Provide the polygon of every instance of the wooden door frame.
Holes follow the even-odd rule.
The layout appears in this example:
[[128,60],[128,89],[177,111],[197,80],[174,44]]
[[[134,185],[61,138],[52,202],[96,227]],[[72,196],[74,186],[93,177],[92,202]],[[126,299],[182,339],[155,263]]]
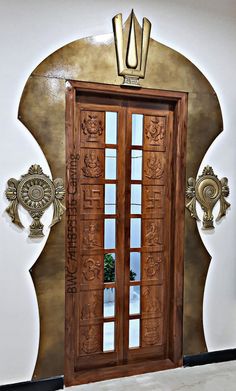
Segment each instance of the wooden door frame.
[[[178,367],[182,365],[183,327],[183,280],[184,258],[184,227],[185,197],[186,145],[187,123],[187,93],[141,88],[142,89],[126,88],[112,85],[75,81],[66,82],[66,159],[67,197],[66,201],[67,207],[66,237],[65,314],[65,385],[82,384],[92,380],[96,372],[96,381],[117,377],[132,375],[159,370]],[[172,325],[170,345],[170,354],[169,359],[158,361],[148,361],[145,367],[143,363],[137,363],[117,366],[104,369],[100,368],[91,371],[91,380],[82,370],[79,375],[75,370],[75,353],[71,335],[74,335],[73,330],[74,324],[70,314],[75,311],[76,280],[77,266],[76,230],[75,225],[77,205],[77,166],[78,154],[75,141],[75,104],[77,91],[84,93],[96,94],[117,97],[121,96],[125,98],[135,97],[144,100],[148,99],[157,102],[166,102],[174,105],[174,128],[176,137],[175,162],[175,171],[174,203],[171,221],[173,222],[172,227],[173,249],[174,269],[173,274],[171,303]]]

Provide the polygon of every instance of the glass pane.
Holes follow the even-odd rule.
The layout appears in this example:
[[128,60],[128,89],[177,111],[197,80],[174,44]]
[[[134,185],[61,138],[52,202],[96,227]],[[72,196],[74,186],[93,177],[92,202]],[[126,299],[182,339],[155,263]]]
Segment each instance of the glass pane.
[[115,326],[114,328],[115,323],[113,322],[107,322],[103,324],[103,351],[113,351],[115,347]]
[[104,222],[105,227],[104,228],[104,236],[105,234],[104,241],[104,248],[107,249],[111,249],[115,248],[116,242],[115,238],[116,234],[116,220],[114,219],[105,219]]
[[141,184],[131,184],[131,214],[141,214]]
[[140,314],[140,286],[130,286],[130,290],[129,305],[129,314],[131,315],[136,314]]
[[116,144],[117,142],[117,113],[115,112],[106,112],[106,128],[105,143],[108,144]]
[[140,279],[140,275],[141,265],[140,263],[141,253],[135,252],[131,252],[130,255],[130,281],[139,281]]
[[115,280],[115,254],[108,254],[108,253],[104,255],[104,281],[105,283],[114,282]]
[[116,212],[116,185],[114,184],[105,184],[105,214],[115,214]]
[[133,319],[129,321],[129,348],[138,347],[140,346],[140,319]]
[[131,153],[131,180],[142,180],[142,151],[140,150],[132,150]]
[[116,179],[116,156],[117,152],[116,149],[106,149],[105,152],[105,179]]
[[137,248],[141,247],[141,218],[131,218],[130,233],[130,247],[133,248]]
[[104,291],[104,317],[114,317],[115,315],[115,288],[105,288]]
[[143,115],[141,114],[132,114],[132,145],[138,145],[142,146],[143,142]]

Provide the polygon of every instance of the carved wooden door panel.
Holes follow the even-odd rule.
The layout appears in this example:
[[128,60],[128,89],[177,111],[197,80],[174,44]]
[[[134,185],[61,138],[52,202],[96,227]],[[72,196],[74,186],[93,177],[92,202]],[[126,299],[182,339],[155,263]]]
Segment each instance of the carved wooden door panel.
[[[79,244],[78,275],[76,309],[78,316],[77,320],[76,367],[79,371],[85,368],[93,368],[113,365],[121,360],[119,335],[121,335],[121,322],[117,307],[121,301],[119,288],[122,284],[120,267],[116,267],[117,262],[121,267],[123,255],[123,249],[119,242],[120,229],[118,221],[119,217],[118,184],[117,163],[118,155],[117,122],[122,117],[122,110],[118,107],[107,107],[91,104],[79,103],[77,105],[77,140],[79,159],[78,171],[79,173],[78,188],[79,209],[78,213],[79,229]],[[113,268],[113,272],[106,279],[108,265],[104,264],[107,259],[113,261],[109,269]],[[106,301],[109,293],[111,297],[110,302]]]
[[184,146],[184,138],[177,123],[178,99],[175,103],[169,99],[156,100],[151,96],[137,100],[135,95],[115,94],[111,95],[82,92],[73,94],[69,94],[67,145],[68,161],[68,218],[67,231],[70,235],[67,242],[66,293],[66,384],[75,384],[155,370],[174,367],[181,364],[182,312],[182,290],[181,237],[176,251],[176,229],[183,229],[183,221],[177,222],[176,213],[177,201],[179,158],[183,161],[181,154]]
[[[128,117],[128,133],[129,137],[127,153],[127,168],[128,172],[127,179],[127,195],[130,191],[130,199],[126,200],[127,205],[126,264],[131,270],[135,262],[135,271],[139,270],[137,278],[133,281],[127,281],[126,288],[126,296],[129,302],[129,313],[126,323],[127,337],[126,353],[129,360],[157,358],[161,359],[166,358],[168,343],[168,318],[170,309],[169,302],[169,292],[171,237],[171,198],[173,135],[173,112],[169,110],[139,109],[129,108],[127,113]],[[139,302],[134,305],[133,295],[139,296]]]

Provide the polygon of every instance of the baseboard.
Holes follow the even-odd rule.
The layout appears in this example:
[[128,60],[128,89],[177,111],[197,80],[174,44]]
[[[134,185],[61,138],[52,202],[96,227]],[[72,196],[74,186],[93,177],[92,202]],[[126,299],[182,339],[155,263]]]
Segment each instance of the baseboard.
[[52,391],[59,390],[63,389],[64,385],[64,378],[63,376],[59,376],[57,377],[49,378],[36,381],[30,381],[12,384],[0,386],[0,391]]
[[186,367],[201,365],[215,363],[224,362],[234,360],[236,360],[236,349],[226,349],[228,350],[224,350],[209,352],[203,353],[195,355],[187,355],[183,357],[183,366]]
[[[64,376],[59,376],[57,377],[49,378],[36,381],[31,381],[12,384],[0,386],[0,391],[54,391],[63,389],[64,385]],[[202,353],[195,355],[185,355],[183,358],[183,367],[189,367],[214,363],[224,362],[229,361],[236,360],[236,349],[228,349],[224,350]]]

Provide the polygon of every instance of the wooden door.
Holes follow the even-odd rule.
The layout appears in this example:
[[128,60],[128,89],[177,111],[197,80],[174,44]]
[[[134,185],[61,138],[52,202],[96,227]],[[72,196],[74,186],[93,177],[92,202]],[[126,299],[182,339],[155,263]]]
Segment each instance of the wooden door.
[[67,233],[65,378],[67,385],[82,383],[173,367],[181,365],[182,337],[183,221],[184,211],[184,171],[186,94],[166,93],[160,97],[160,92],[149,90],[135,91],[105,86],[73,82],[67,93],[67,152],[68,160]]

